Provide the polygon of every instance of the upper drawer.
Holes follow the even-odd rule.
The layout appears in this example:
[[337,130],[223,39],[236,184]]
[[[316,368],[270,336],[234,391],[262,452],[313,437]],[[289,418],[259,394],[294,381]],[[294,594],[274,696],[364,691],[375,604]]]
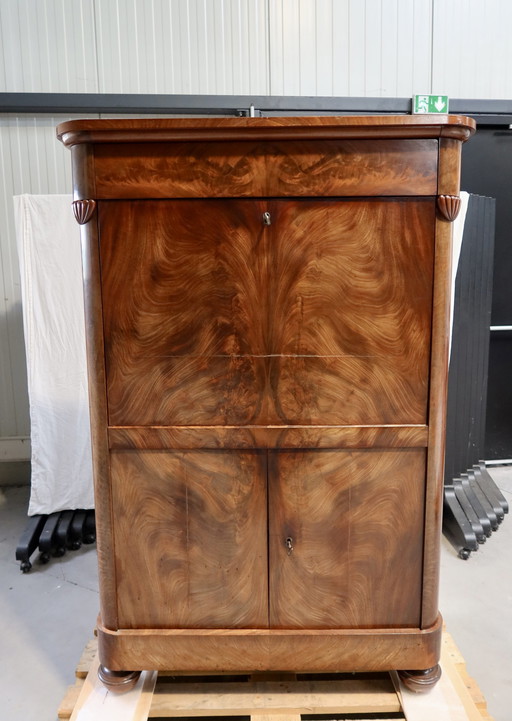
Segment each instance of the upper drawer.
[[369,140],[311,140],[265,142],[252,141],[232,142],[175,142],[94,144],[94,167],[97,199],[217,197],[356,196],[427,196],[437,194],[438,139],[395,139]]

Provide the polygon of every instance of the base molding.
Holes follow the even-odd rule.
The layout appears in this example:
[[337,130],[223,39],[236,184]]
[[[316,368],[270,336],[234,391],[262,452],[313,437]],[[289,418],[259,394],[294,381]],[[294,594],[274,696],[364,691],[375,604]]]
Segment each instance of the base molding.
[[241,629],[234,630],[186,629],[122,629],[114,632],[98,624],[98,635],[100,662],[112,670],[133,669],[148,669],[200,674],[231,672],[287,671],[308,673],[385,671],[399,669],[430,669],[439,662],[442,631],[442,620],[439,615],[436,622],[430,629],[293,630]]

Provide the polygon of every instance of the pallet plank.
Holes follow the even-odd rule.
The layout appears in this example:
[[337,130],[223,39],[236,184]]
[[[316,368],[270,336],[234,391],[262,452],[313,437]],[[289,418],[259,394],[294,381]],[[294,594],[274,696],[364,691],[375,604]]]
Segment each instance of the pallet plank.
[[75,673],[76,677],[85,679],[89,671],[97,653],[97,639],[95,638],[89,641],[85,647],[79,662]]
[[443,674],[434,688],[423,694],[418,694],[407,689],[399,681],[401,701],[401,705],[407,721],[443,721],[482,721],[480,716],[476,719],[468,715],[457,694],[446,671],[446,667],[442,665]]
[[450,634],[445,631],[443,635],[442,648],[442,662],[446,664],[449,659],[466,688],[467,694],[464,695],[468,704],[468,693],[471,701],[479,710],[482,718],[488,721],[494,721],[487,710],[487,703],[483,694],[476,681],[469,674],[467,670],[465,660]]
[[261,714],[259,715],[255,714],[250,716],[251,721],[301,721],[301,717],[300,714]]
[[77,704],[84,682],[83,678],[78,678],[74,685],[68,687],[65,695],[58,708],[58,719],[69,720]]
[[150,711],[150,718],[162,716],[174,717],[189,716],[249,716],[257,713],[288,714],[364,713],[399,712],[400,706],[397,696],[389,680],[385,677],[370,681],[354,679],[339,681],[252,682],[238,683],[215,683],[211,684],[191,683],[186,684],[164,683],[157,685]]
[[[482,715],[480,709],[476,706],[475,702],[457,668],[451,661],[449,654],[443,645],[441,653],[441,665],[445,674],[449,679],[460,703],[466,713],[468,721],[482,721]],[[462,664],[464,668],[465,672],[465,664]]]

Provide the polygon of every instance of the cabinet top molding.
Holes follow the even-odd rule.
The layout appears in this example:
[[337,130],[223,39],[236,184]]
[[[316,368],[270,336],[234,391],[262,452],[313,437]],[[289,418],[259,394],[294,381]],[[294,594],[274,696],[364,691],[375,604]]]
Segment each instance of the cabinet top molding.
[[315,117],[225,118],[121,119],[71,120],[60,124],[57,129],[57,137],[67,146],[85,143],[105,143],[183,141],[205,141],[274,140],[330,139],[429,138],[448,137],[465,141],[475,132],[476,124],[472,118],[461,116],[422,115],[418,116],[403,115],[387,116],[331,116]]

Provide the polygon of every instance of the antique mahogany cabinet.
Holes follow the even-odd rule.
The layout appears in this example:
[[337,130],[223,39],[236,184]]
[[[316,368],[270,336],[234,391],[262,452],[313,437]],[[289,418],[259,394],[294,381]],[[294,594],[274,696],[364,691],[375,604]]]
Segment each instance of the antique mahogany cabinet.
[[58,137],[73,151],[74,211],[82,233],[100,585],[99,640],[102,678],[108,686],[128,687],[142,668],[204,673],[276,670],[302,672],[399,670],[412,688],[428,688],[438,679],[441,621],[437,608],[452,221],[458,212],[460,148],[475,128],[472,119],[449,116],[103,120],[70,121],[59,126]]

